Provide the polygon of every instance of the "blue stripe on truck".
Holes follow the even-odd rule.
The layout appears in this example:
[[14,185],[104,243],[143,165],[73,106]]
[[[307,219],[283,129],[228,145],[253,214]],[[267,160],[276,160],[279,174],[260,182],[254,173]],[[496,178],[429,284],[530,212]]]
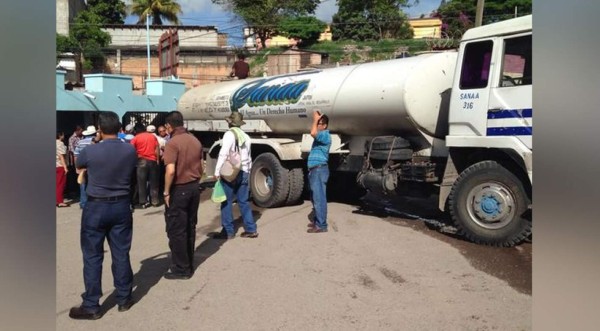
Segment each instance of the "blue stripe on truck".
[[532,134],[532,127],[506,127],[502,128],[498,127],[499,128],[488,128],[487,131],[487,136],[516,136],[514,135],[523,136],[531,136]]
[[532,118],[532,109],[508,109],[506,110],[496,111],[494,112],[488,111],[488,119],[492,119],[515,118]]

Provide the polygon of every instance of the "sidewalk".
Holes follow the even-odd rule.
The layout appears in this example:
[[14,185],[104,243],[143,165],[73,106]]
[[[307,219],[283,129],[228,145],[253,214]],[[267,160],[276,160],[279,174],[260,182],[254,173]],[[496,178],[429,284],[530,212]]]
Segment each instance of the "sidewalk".
[[[257,239],[237,238],[227,241],[214,240],[206,237],[207,233],[220,230],[219,206],[208,199],[211,190],[206,190],[200,206],[195,263],[197,273],[189,280],[167,280],[161,277],[169,265],[169,255],[162,206],[135,211],[131,258],[134,275],[134,298],[139,302],[127,312],[118,313],[114,299],[108,245],[104,263],[103,282],[104,296],[101,301],[105,315],[97,321],[79,321],[68,318],[68,310],[81,302],[80,295],[83,291],[82,260],[79,244],[80,212],[78,205],[57,209],[57,330],[262,330],[441,330],[445,329],[478,330],[531,330],[531,297],[517,292],[504,282],[473,268],[463,256],[449,245],[409,228],[394,226],[375,217],[353,213],[354,206],[334,203],[329,204],[330,228],[328,233],[306,234],[307,216],[311,209],[309,201],[297,206],[264,210],[253,207],[260,235]],[[240,214],[234,206],[234,217]]]

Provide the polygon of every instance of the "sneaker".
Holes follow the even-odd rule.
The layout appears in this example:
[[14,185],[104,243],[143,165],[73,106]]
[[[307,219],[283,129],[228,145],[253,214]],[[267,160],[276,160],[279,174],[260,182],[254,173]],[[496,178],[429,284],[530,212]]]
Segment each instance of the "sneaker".
[[99,311],[93,312],[95,311],[89,311],[84,308],[80,306],[78,307],[74,307],[70,309],[69,313],[69,317],[73,319],[84,320],[94,320],[98,319],[102,317],[102,313]]
[[134,209],[146,209],[150,207],[151,206],[150,203],[146,203],[142,204],[138,204],[134,205]]
[[232,239],[236,236],[234,235],[229,235],[225,232],[217,232],[219,233],[215,233],[210,236],[213,239],[227,240]]
[[120,312],[124,312],[129,310],[135,303],[136,302],[132,299],[128,299],[124,304],[119,304],[118,307],[118,311]]
[[316,227],[309,228],[307,231],[307,233],[322,233],[327,232],[329,231],[325,228],[319,228],[315,226]]
[[244,232],[239,236],[246,238],[256,238],[258,237],[258,233],[256,232]]
[[175,273],[171,271],[168,271],[164,273],[163,276],[165,279],[174,280],[186,280],[190,279],[193,275],[192,273]]

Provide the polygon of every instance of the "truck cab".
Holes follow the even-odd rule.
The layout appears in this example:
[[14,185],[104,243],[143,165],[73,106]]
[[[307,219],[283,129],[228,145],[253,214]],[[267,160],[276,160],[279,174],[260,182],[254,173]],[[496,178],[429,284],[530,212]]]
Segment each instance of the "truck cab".
[[449,158],[440,194],[440,208],[447,202],[455,222],[463,234],[475,241],[509,246],[523,239],[531,233],[531,221],[530,217],[532,174],[532,15],[472,29],[465,33],[461,42],[451,95],[449,115],[449,129],[445,144],[449,149]]

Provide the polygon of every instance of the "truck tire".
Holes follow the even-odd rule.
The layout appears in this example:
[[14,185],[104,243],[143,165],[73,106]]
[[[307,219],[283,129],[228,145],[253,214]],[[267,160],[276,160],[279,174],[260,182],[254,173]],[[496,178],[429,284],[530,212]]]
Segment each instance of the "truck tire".
[[[393,149],[391,153],[390,160],[403,161],[412,159],[413,149],[404,148],[402,149]],[[391,150],[372,150],[370,154],[370,158],[376,160],[387,160]]]
[[469,240],[480,244],[510,247],[519,243],[528,237],[531,233],[531,219],[525,216],[530,200],[526,193],[522,182],[511,172],[494,161],[482,161],[469,167],[462,172],[454,184],[449,196],[449,205],[450,213],[455,224],[460,233]]
[[[373,143],[371,147],[373,151],[376,150],[382,150],[397,149],[410,148],[410,142],[407,140],[399,137],[398,136],[394,142],[394,137],[385,137],[387,138],[376,139]],[[367,149],[370,145],[370,143],[367,143]],[[392,144],[393,141],[393,146]]]
[[293,168],[289,170],[288,174],[289,188],[289,192],[285,204],[287,206],[297,204],[300,200],[302,196],[304,189],[304,173],[302,168]]
[[261,207],[269,208],[278,207],[284,205],[287,199],[289,191],[288,170],[282,166],[278,158],[273,153],[262,153],[253,162],[250,177],[250,188],[255,204]]

